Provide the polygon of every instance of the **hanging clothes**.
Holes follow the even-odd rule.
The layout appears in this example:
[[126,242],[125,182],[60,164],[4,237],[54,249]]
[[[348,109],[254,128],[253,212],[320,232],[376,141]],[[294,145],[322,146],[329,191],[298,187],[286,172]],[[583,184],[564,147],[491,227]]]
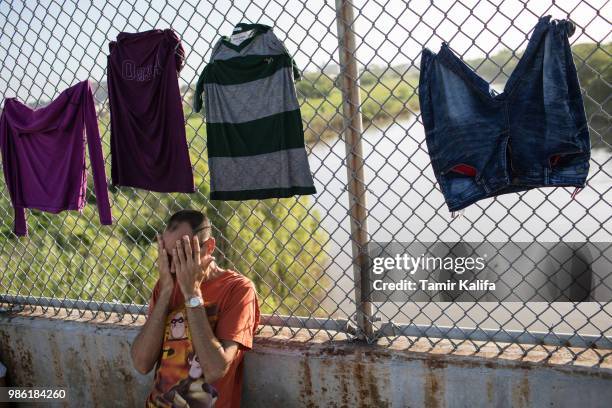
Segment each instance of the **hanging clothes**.
[[65,90],[53,101],[46,106],[38,109],[33,109],[14,98],[7,98],[0,119],[0,142],[5,180],[15,212],[14,231],[17,236],[27,235],[28,231],[25,216],[25,208],[35,209],[52,213],[68,210],[82,210],[86,201],[86,186],[85,142],[84,131],[86,132],[89,157],[94,180],[94,186],[101,224],[109,226],[112,222],[102,150],[93,97],[89,81],[84,81]]
[[590,152],[590,137],[580,87],[568,39],[574,28],[568,20],[551,20],[551,15],[539,18],[526,48],[500,94],[490,90],[489,84],[472,70],[443,43],[439,52],[435,54],[426,48],[422,51],[419,90],[420,107],[433,169],[450,211],[458,211],[484,198],[536,188],[569,186],[584,188],[589,170]]
[[208,162],[210,173],[210,198],[214,200],[237,200],[279,198],[316,193],[305,149],[301,114],[293,81],[300,76],[299,71],[284,45],[275,35],[270,27],[265,25],[240,23],[235,28],[232,36],[220,38],[213,49],[210,61],[200,75],[195,92],[194,111],[199,112],[202,107],[202,92],[205,98]]
[[110,42],[107,73],[111,119],[111,177],[113,185],[134,187],[159,192],[179,192],[190,193],[195,191],[192,168],[186,138],[185,123],[177,75],[183,67],[185,54],[180,40],[172,29],[155,29],[139,33],[120,33],[116,41]]

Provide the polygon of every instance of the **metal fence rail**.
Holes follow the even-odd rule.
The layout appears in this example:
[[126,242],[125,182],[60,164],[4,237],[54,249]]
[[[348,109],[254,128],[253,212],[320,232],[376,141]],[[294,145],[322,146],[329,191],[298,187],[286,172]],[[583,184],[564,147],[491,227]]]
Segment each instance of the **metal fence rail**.
[[[310,334],[347,335],[371,342],[407,338],[411,341],[427,339],[432,345],[449,338],[454,349],[463,342],[493,341],[525,344],[524,352],[537,345],[612,348],[612,305],[608,302],[533,302],[445,303],[432,298],[425,302],[365,302],[361,301],[367,261],[366,247],[369,241],[478,242],[543,241],[612,242],[612,181],[610,106],[611,73],[610,6],[606,1],[513,1],[462,0],[433,2],[385,1],[328,1],[148,2],[138,0],[98,2],[56,1],[0,3],[0,61],[0,89],[4,97],[14,96],[40,107],[76,82],[89,78],[94,85],[99,123],[109,175],[109,110],[105,74],[108,45],[119,32],[171,27],[181,36],[186,52],[186,64],[180,75],[188,141],[197,190],[194,194],[159,194],[131,188],[111,188],[114,226],[99,226],[93,193],[83,214],[28,212],[29,238],[18,238],[12,234],[12,211],[4,180],[0,183],[0,300],[14,305],[36,305],[53,310],[63,307],[135,318],[144,311],[156,279],[154,235],[172,212],[182,208],[205,209],[214,225],[220,263],[250,277],[257,286],[265,324],[308,330]],[[513,69],[539,16],[551,14],[556,18],[570,17],[578,28],[570,40],[580,79],[590,128],[593,153],[587,188],[573,201],[567,189],[541,189],[484,200],[468,208],[462,217],[450,218],[429,163],[417,95],[420,51],[424,45],[435,51],[444,40],[494,87],[501,88]],[[297,84],[311,167],[319,194],[310,197],[242,202],[210,202],[204,117],[192,112],[193,88],[219,35],[228,35],[238,22],[257,22],[271,25],[305,74]],[[570,351],[576,359],[582,352]]]

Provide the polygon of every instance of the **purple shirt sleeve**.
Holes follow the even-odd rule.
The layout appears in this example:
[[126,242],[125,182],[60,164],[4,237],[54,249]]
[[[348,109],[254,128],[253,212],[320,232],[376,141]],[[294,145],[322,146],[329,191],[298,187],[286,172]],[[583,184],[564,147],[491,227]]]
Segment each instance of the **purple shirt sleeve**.
[[14,231],[17,236],[26,236],[28,233],[28,229],[25,216],[25,209],[22,207],[14,207]]
[[[0,118],[0,146],[2,151],[3,167],[7,188],[11,196],[11,200],[14,204],[14,193],[10,187],[13,181],[9,179],[9,175],[12,174],[9,169],[10,165],[10,159],[8,138],[9,138],[8,124],[5,118],[4,112]],[[17,236],[23,236],[27,235],[28,231],[25,215],[25,209],[22,207],[14,205],[14,221],[13,230]]]
[[84,115],[88,149],[93,178],[94,186],[101,225],[112,225],[112,217],[108,194],[108,188],[105,170],[100,137],[91,86],[88,81],[84,104]]

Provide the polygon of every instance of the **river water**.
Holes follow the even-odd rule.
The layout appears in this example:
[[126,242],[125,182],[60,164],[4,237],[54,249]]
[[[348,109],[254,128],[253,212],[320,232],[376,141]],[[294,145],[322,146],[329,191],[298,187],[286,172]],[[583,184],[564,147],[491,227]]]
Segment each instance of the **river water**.
[[[364,132],[363,143],[367,191],[368,227],[370,238],[375,241],[455,241],[528,242],[585,241],[612,242],[612,210],[612,162],[610,152],[602,149],[593,150],[588,186],[571,200],[572,188],[545,188],[483,200],[467,208],[462,216],[452,219],[436,184],[426,147],[423,126],[413,118],[382,127],[372,125]],[[323,305],[327,313],[338,318],[353,314],[353,273],[351,265],[351,245],[349,239],[348,199],[346,189],[345,144],[339,139],[319,142],[312,147],[309,158],[318,193],[313,199],[322,217],[322,226],[332,237],[327,249],[330,260],[326,273],[330,280],[328,296]],[[501,311],[498,303],[465,304],[425,304],[412,302],[402,305],[389,302],[377,306],[384,320],[392,315],[394,321],[428,324],[435,320],[437,324],[454,324],[471,327],[476,322],[482,322],[481,327],[499,328],[501,320],[505,329],[521,329],[526,321],[536,322],[530,327],[535,330],[560,319],[559,313],[571,315],[556,328],[562,332],[571,331],[571,326],[583,326],[585,318],[578,310],[593,318],[581,331],[598,332],[609,328],[601,304],[584,302],[573,313],[571,304],[555,303],[551,309],[545,304],[529,303],[530,310],[521,304],[505,303]]]

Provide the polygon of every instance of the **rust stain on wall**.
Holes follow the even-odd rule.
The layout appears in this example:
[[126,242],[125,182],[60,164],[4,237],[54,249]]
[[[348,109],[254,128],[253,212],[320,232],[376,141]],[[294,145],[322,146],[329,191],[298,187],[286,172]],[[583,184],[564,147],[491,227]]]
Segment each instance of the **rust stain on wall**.
[[493,379],[489,378],[487,381],[487,400],[489,404],[493,404],[494,394],[494,384]]
[[304,356],[300,361],[301,369],[300,378],[299,382],[301,386],[300,400],[303,406],[309,407],[316,407],[312,399],[313,395],[312,375],[311,373],[308,356]]
[[61,361],[62,363],[61,353],[58,346],[56,338],[54,333],[50,333],[48,337],[49,345],[51,352],[51,358],[54,369],[54,372],[57,379],[57,383],[62,386],[66,386],[63,373],[64,372]]
[[362,408],[377,407],[383,408],[389,406],[389,402],[382,399],[378,387],[382,385],[383,379],[381,376],[377,377],[373,369],[374,365],[370,363],[365,363],[359,362],[355,364],[354,375],[358,389],[359,403]]
[[446,367],[446,362],[438,358],[424,360],[426,376],[425,374],[424,389],[424,406],[427,408],[438,408],[444,406],[443,402],[445,399],[445,393],[444,370]]
[[[2,341],[3,357],[7,358],[6,364],[11,376],[11,383],[25,387],[32,387],[35,385],[33,381],[35,377],[35,373],[33,365],[33,360],[31,352],[24,344],[22,341],[16,341],[19,339],[11,339],[11,336],[2,331]],[[16,331],[15,337],[17,338],[21,337],[19,331]]]
[[340,385],[340,393],[341,407],[344,408],[352,407],[352,404],[349,404],[352,395],[349,390],[349,382],[352,380],[347,378],[347,372],[348,364],[340,358],[336,366],[336,373],[335,378],[339,381]]
[[528,374],[527,372],[524,372],[521,380],[517,387],[512,390],[512,395],[513,407],[521,408],[530,406],[530,386]]
[[353,371],[353,375],[354,383],[357,392],[356,396],[359,407],[364,408],[367,404],[370,397],[369,390],[367,386],[364,387],[366,381],[364,377],[364,365],[361,363],[354,363]]
[[368,382],[371,399],[375,406],[383,408],[390,406],[390,401],[382,399],[379,390],[379,386],[382,386],[382,382],[388,378],[376,377],[371,369],[367,371],[368,378]]

